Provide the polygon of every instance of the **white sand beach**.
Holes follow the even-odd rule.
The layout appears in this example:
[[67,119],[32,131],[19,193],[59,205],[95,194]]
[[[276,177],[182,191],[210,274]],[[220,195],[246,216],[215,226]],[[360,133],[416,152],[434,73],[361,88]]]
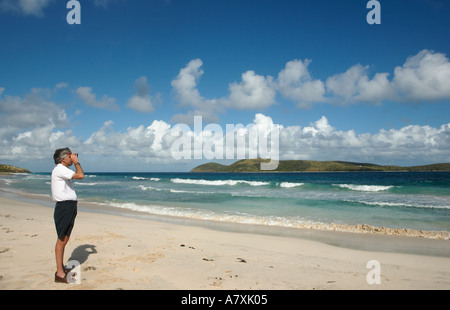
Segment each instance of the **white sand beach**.
[[[252,233],[234,232],[166,222],[82,211],[83,203],[79,203],[79,211],[71,238],[66,249],[65,260],[77,260],[80,264],[80,284],[63,284],[54,282],[55,263],[54,250],[56,235],[53,220],[52,202],[48,201],[48,206],[0,197],[0,290],[33,290],[37,289],[78,290],[104,289],[193,290],[320,290],[353,289],[360,290],[423,289],[427,290],[450,289],[450,257],[424,255],[345,248],[297,237],[265,235]],[[375,270],[367,267],[367,263],[372,260],[379,262],[380,284],[369,284],[367,280],[368,273]],[[386,236],[386,238],[407,238],[409,243],[421,246],[428,240],[412,237]],[[371,238],[370,234],[352,234],[353,238]],[[448,240],[430,240],[448,246]]]

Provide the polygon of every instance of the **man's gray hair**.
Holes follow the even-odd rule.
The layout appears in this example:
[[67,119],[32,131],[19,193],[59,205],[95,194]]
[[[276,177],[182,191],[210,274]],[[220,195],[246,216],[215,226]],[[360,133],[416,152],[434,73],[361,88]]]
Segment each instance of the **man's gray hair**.
[[65,147],[67,148],[61,148],[56,150],[53,157],[54,159],[55,164],[59,164],[66,156],[72,153],[70,149],[71,148]]

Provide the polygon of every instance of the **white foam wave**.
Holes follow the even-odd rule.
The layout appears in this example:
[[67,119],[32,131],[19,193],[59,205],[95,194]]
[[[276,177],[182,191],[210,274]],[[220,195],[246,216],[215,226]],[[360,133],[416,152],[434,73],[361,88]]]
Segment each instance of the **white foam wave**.
[[262,186],[271,184],[268,182],[257,181],[235,180],[215,180],[193,179],[188,179],[175,178],[171,179],[171,183],[186,184],[204,185],[209,186],[221,186],[225,185],[232,186],[239,184],[247,184],[251,186]]
[[170,189],[170,192],[173,193],[191,193],[193,192],[182,190],[180,190]]
[[22,175],[26,176],[22,179],[27,180],[47,180],[51,178],[51,176],[49,175],[31,174],[19,174],[17,175]]
[[371,202],[367,201],[357,201],[358,203],[375,206],[396,207],[417,207],[417,206],[410,204],[405,203],[389,202],[381,202],[375,201]]
[[144,191],[151,190],[159,191],[163,191],[164,189],[157,188],[149,186],[147,186],[139,185],[139,188]]
[[402,207],[421,208],[425,208],[446,209],[450,209],[450,206],[448,205],[429,204],[421,203],[414,204],[402,202],[387,202],[375,201],[371,202],[367,201],[356,201],[359,203],[369,205],[387,207]]
[[390,186],[370,185],[364,185],[346,184],[333,184],[333,186],[337,186],[341,188],[344,188],[356,191],[361,191],[374,192],[385,191],[395,186]]
[[158,178],[149,178],[143,177],[133,176],[132,179],[135,180],[148,180],[155,181],[159,181],[162,179]]
[[0,179],[7,185],[9,185],[13,183],[17,183],[17,182],[16,180],[8,179]]
[[155,205],[140,205],[133,203],[122,203],[108,202],[107,205],[114,207],[135,211],[142,212],[154,215],[179,217],[197,220],[206,220],[230,223],[249,224],[265,226],[273,226],[295,228],[328,230],[337,231],[357,232],[362,233],[371,232],[376,233],[396,235],[407,235],[431,238],[439,238],[448,240],[450,237],[449,233],[445,231],[429,232],[417,231],[410,229],[394,229],[383,227],[377,227],[364,224],[351,225],[343,224],[325,223],[309,220],[299,217],[294,217],[290,218],[275,216],[256,216],[243,213],[235,214],[231,214],[219,213],[191,208],[182,208],[169,206]]
[[76,182],[76,185],[79,186],[79,185],[84,186],[94,186],[99,184],[100,183],[92,182],[78,182],[80,181]]
[[302,186],[304,185],[304,183],[300,183],[288,182],[281,182],[280,185],[280,187],[285,188],[290,188]]
[[179,193],[196,194],[211,194],[207,192],[195,191],[190,191],[174,189],[159,188],[148,186],[139,185],[139,188],[143,191],[152,191],[150,190],[159,191],[167,191],[171,193]]
[[287,218],[272,216],[255,216],[243,213],[244,214],[231,214],[217,213],[209,211],[190,208],[181,208],[157,205],[139,205],[135,203],[121,203],[109,202],[107,205],[118,208],[126,209],[134,211],[142,212],[154,215],[171,216],[187,218],[197,220],[207,220],[220,222],[248,224],[272,226],[291,227],[303,227],[306,223],[313,223],[300,218]]
[[134,211],[143,212],[158,215],[170,215],[175,216],[177,212],[173,212],[175,209],[169,207],[165,207],[157,205],[139,205],[135,203],[120,203],[110,202],[105,204],[107,204],[107,205],[118,208],[127,209]]

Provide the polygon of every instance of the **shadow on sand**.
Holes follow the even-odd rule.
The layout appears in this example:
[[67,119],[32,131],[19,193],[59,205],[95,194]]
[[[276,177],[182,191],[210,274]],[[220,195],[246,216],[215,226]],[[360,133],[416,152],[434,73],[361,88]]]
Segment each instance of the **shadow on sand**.
[[81,245],[74,249],[69,260],[69,261],[73,260],[78,261],[80,265],[87,261],[88,257],[92,254],[96,254],[97,252],[95,248],[95,245],[85,244],[86,245]]

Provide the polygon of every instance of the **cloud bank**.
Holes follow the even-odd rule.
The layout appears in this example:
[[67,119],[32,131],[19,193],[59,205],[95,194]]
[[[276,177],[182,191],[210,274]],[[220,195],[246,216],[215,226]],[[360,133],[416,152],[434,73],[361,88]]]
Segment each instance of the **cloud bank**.
[[2,0],[0,3],[0,11],[2,11],[22,14],[26,16],[44,17],[44,10],[47,6],[53,2],[53,0]]
[[[0,161],[22,161],[23,155],[32,154],[36,158],[50,158],[54,149],[69,145],[81,153],[95,157],[99,154],[114,154],[123,161],[132,160],[172,164],[171,147],[176,138],[173,123],[183,123],[191,126],[194,115],[200,115],[205,124],[219,121],[219,115],[229,110],[246,110],[255,111],[255,118],[250,123],[263,129],[278,125],[280,129],[280,159],[347,160],[391,164],[448,162],[450,151],[450,123],[444,123],[438,127],[411,125],[401,128],[368,133],[344,130],[332,126],[325,115],[313,123],[294,126],[273,123],[272,118],[264,113],[264,109],[276,104],[279,96],[296,103],[299,108],[310,108],[319,103],[339,105],[358,104],[379,104],[385,101],[408,102],[430,102],[450,99],[450,62],[444,54],[428,50],[424,50],[406,59],[405,63],[394,68],[392,78],[386,71],[369,75],[369,66],[356,64],[344,72],[330,76],[323,80],[313,77],[309,70],[312,60],[294,60],[287,62],[276,77],[260,75],[250,69],[241,75],[241,80],[229,83],[227,96],[218,98],[206,98],[199,93],[198,84],[203,74],[201,59],[193,59],[181,69],[171,83],[174,97],[183,113],[174,115],[170,123],[160,120],[153,120],[146,124],[128,128],[124,131],[116,130],[113,121],[106,121],[101,128],[94,130],[87,139],[78,137],[73,131],[67,129],[69,118],[66,111],[58,104],[52,101],[52,89],[34,89],[22,97],[7,95],[7,91],[0,86]],[[150,95],[151,84],[143,75],[134,81],[135,92],[125,104],[139,113],[152,113],[155,109],[155,98]],[[99,100],[91,87],[82,86],[73,91],[86,106],[119,112],[120,107],[115,98],[104,95]],[[215,137],[203,129],[195,131],[189,128],[191,138],[202,137],[204,143],[213,144]],[[53,89],[68,88],[68,84],[60,83]],[[247,134],[241,130],[239,134]]]
[[[108,121],[86,139],[79,138],[71,130],[67,130],[68,118],[65,111],[46,97],[45,91],[34,90],[24,97],[3,96],[3,89],[0,93],[0,120],[2,125],[0,132],[1,149],[0,160],[28,160],[31,154],[34,159],[48,159],[56,148],[69,145],[87,157],[102,154],[113,154],[116,160],[170,164],[176,161],[172,158],[171,151],[172,144],[178,137],[176,127],[161,120],[153,120],[150,125],[131,127],[124,131],[115,131],[113,121]],[[398,129],[386,130],[382,129],[375,133],[359,133],[352,130],[340,130],[332,126],[325,115],[309,125],[287,126],[280,124],[274,124],[270,116],[257,113],[251,124],[263,131],[278,126],[280,130],[279,151],[280,159],[344,160],[372,162],[386,164],[412,162],[431,163],[448,161],[448,156],[450,149],[450,123],[444,124],[437,128],[427,126],[411,125]],[[203,143],[211,145],[217,144],[217,135],[212,135],[206,126],[197,131],[190,126],[187,133],[194,139],[202,138]],[[241,126],[234,126],[232,134],[246,135],[246,123]],[[243,153],[249,153],[248,145],[246,145]],[[228,132],[224,125],[223,132]]]
[[106,95],[105,95],[99,100],[98,101],[96,95],[93,91],[91,87],[79,87],[76,91],[77,94],[82,101],[87,105],[97,108],[109,110],[114,110],[118,111],[120,110],[119,106],[116,102],[116,98],[111,98]]
[[181,69],[178,76],[172,83],[181,108],[189,109],[185,115],[178,115],[172,120],[190,123],[193,115],[201,115],[212,121],[217,121],[219,114],[223,112],[224,108],[240,110],[263,110],[277,103],[277,95],[296,103],[299,108],[311,108],[318,103],[341,105],[357,104],[361,103],[370,104],[380,104],[385,101],[393,101],[406,103],[413,102],[430,102],[450,99],[450,61],[444,54],[428,50],[422,50],[417,54],[408,58],[403,65],[395,67],[393,71],[393,76],[390,80],[390,73],[384,72],[375,73],[370,78],[368,65],[356,64],[345,71],[328,77],[324,80],[314,78],[309,70],[312,61],[308,59],[302,60],[297,59],[287,62],[276,78],[258,75],[255,71],[249,70],[242,74],[241,82],[233,82],[229,84],[229,95],[225,97],[208,99],[201,96],[198,90],[197,85],[204,72],[201,68],[204,63],[199,59],[195,59],[189,62],[185,68]]

